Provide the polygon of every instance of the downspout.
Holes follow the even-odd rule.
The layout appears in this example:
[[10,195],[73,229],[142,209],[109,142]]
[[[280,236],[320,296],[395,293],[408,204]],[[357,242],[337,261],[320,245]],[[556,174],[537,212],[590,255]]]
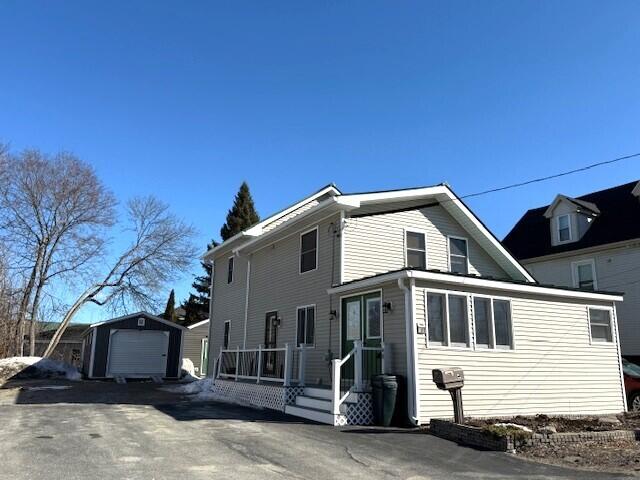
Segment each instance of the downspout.
[[211,266],[211,280],[210,285],[209,308],[209,329],[208,333],[207,372],[208,377],[211,371],[212,376],[216,376],[213,373],[215,369],[215,359],[212,354],[213,340],[213,324],[214,326],[213,311],[214,307],[213,304],[214,300],[213,296],[214,292],[215,266],[215,261],[210,259],[209,263]]
[[247,258],[246,286],[245,304],[244,321],[243,344],[243,349],[246,349],[247,327],[248,317],[248,312],[250,289],[250,279],[251,263],[250,254]]
[[403,278],[398,278],[398,287],[404,291],[405,309],[405,322],[407,353],[407,385],[408,389],[407,402],[408,414],[411,421],[414,425],[419,425],[418,408],[418,384],[417,380],[418,376],[417,359],[417,347],[415,337],[415,327],[413,301],[414,300],[415,280],[410,277],[410,287],[406,286]]

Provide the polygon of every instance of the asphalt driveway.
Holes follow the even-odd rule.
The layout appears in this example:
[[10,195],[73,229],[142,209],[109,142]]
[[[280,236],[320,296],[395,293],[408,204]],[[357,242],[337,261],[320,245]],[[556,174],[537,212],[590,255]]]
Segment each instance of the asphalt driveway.
[[236,478],[257,479],[286,478],[331,479],[335,478],[472,479],[501,479],[620,478],[620,476],[581,472],[527,462],[507,454],[477,451],[426,434],[409,431],[354,427],[340,429],[298,420],[293,417],[218,403],[192,404],[179,395],[163,392],[152,384],[117,385],[88,382],[70,384],[70,388],[39,389],[43,386],[67,386],[67,382],[48,382],[0,388],[0,478],[5,479],[186,479]]

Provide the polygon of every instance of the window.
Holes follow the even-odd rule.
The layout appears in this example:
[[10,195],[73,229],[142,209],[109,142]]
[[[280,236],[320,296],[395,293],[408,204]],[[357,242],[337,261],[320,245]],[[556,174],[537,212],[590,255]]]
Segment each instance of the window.
[[406,231],[405,246],[406,244],[406,266],[422,269],[426,269],[426,249],[425,234],[420,232],[410,231]]
[[592,259],[588,260],[572,263],[572,270],[574,286],[578,288],[594,291],[597,288],[595,274],[595,263]]
[[316,228],[301,235],[300,260],[300,273],[303,273],[317,269],[317,242],[318,230]]
[[611,311],[607,309],[589,308],[588,313],[590,325],[591,338],[592,342],[604,342],[609,343],[613,342],[611,319]]
[[432,345],[441,345],[462,346],[467,347],[469,344],[469,329],[467,305],[467,296],[461,295],[427,292],[427,304],[428,342]]
[[488,348],[509,349],[513,347],[512,334],[511,307],[509,300],[495,299],[487,297],[474,297],[473,301],[474,311],[475,337],[476,347],[483,348]]
[[468,249],[467,240],[463,238],[449,237],[449,253],[450,271],[456,273],[468,274]]
[[72,349],[71,358],[71,363],[74,365],[79,363],[81,358],[81,354],[80,349]]
[[315,334],[315,306],[307,306],[303,307],[298,307],[297,312],[297,346],[314,346],[315,342],[314,336]]
[[381,338],[381,298],[366,298],[366,336],[368,339],[377,338]]
[[230,335],[230,321],[225,321],[224,325],[223,342],[223,347],[224,349],[228,349],[229,345]]
[[557,217],[558,229],[558,241],[562,242],[571,241],[571,234],[570,215],[566,214]]
[[234,268],[234,258],[233,256],[228,258],[228,268],[227,283],[229,284],[233,282]]

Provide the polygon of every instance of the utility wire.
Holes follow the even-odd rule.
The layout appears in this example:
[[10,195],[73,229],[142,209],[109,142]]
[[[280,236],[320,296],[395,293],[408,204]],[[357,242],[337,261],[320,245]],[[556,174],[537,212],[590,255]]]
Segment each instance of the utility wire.
[[488,194],[515,188],[545,181],[573,174],[589,170],[601,166],[611,164],[636,157],[640,157],[640,152],[608,160],[595,163],[576,169],[556,174],[529,180],[518,183],[469,194],[459,197],[462,198],[467,198],[476,197]]

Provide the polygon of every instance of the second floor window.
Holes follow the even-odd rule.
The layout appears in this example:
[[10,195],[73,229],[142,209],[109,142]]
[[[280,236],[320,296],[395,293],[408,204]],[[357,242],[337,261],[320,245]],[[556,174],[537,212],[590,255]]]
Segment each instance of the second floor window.
[[300,273],[303,273],[317,269],[317,251],[318,229],[316,228],[312,230],[302,234],[300,242]]
[[570,216],[567,214],[559,216],[557,219],[558,225],[558,241],[560,242],[571,241],[571,235]]
[[406,266],[421,269],[426,269],[426,249],[425,234],[420,232],[410,231],[406,231],[406,236],[405,240],[406,248]]
[[449,255],[450,271],[456,273],[469,274],[468,263],[468,245],[466,239],[457,237],[449,237]]
[[315,342],[314,336],[315,334],[315,306],[306,306],[297,308],[297,346],[314,346]]
[[231,283],[233,282],[234,268],[234,258],[233,256],[228,258],[228,270],[227,283]]
[[596,289],[595,266],[593,260],[588,260],[584,261],[572,263],[574,286],[581,289],[592,290],[592,291]]

